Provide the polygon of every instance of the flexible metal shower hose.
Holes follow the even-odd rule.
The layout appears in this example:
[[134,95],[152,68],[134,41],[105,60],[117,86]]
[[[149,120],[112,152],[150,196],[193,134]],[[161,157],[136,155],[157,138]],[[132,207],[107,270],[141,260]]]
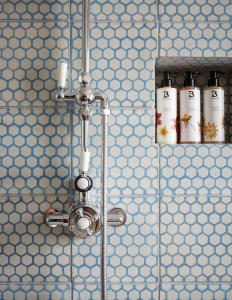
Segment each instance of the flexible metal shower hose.
[[107,238],[108,240],[107,231],[107,169],[108,147],[108,116],[104,114],[102,114],[102,213],[101,236],[101,284],[102,300],[107,300],[107,284],[108,286],[107,277]]

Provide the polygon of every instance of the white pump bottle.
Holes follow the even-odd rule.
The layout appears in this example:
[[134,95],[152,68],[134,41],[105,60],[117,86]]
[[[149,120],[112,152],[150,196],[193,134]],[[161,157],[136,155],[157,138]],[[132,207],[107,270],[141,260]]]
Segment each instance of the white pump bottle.
[[161,88],[158,88],[157,91],[156,112],[157,111],[156,117],[157,129],[157,142],[160,144],[177,144],[176,118],[177,120],[177,89],[172,87],[171,72],[164,72],[163,79],[161,82]]

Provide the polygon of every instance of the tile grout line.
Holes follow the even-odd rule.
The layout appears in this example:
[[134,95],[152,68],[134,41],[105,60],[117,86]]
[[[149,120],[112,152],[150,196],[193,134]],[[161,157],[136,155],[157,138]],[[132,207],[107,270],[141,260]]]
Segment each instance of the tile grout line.
[[[216,197],[231,198],[231,194],[169,194],[161,193],[160,195],[158,194],[115,194],[109,195],[109,197],[116,198],[120,197],[125,198],[136,198],[153,197],[155,196],[156,198],[161,197],[170,197],[170,198],[174,197],[178,198],[179,197],[196,197],[200,198],[205,197]],[[58,196],[63,197],[74,197],[74,195],[72,194],[0,194],[0,198],[3,197],[13,197],[11,198],[18,197],[54,197]],[[100,194],[94,194],[91,196],[95,198],[100,196]]]
[[[160,160],[161,148],[159,144],[158,147],[158,300],[160,300],[160,292],[161,272],[161,252],[160,245],[161,247],[160,224],[160,203],[161,199],[160,184],[161,171],[160,166]],[[159,11],[160,5],[160,0],[157,0],[156,6],[157,32],[157,37],[156,35],[157,43],[157,57],[160,57],[160,49],[161,45],[160,36],[160,9]],[[154,85],[156,85],[156,80],[154,80]]]
[[[69,184],[69,193],[72,194],[72,188],[73,168],[73,129],[74,131],[73,124],[73,116],[74,110],[70,109],[70,159],[70,163]],[[72,33],[71,28],[72,30],[71,21],[71,0],[69,0],[69,60],[69,90],[71,90],[72,86],[71,81],[72,83],[72,50],[71,46],[72,46],[71,40],[72,36]],[[73,236],[70,232],[69,236],[70,240],[70,276],[71,286],[70,284],[71,289],[70,294],[70,300],[74,300],[74,294],[73,273]]]
[[[205,24],[203,23],[212,24],[231,24],[232,20],[182,20],[178,21],[166,20],[162,20],[157,17],[153,19],[129,19],[131,18],[125,19],[96,19],[92,18],[91,20],[91,24],[98,23],[137,23],[150,24],[159,23],[164,24],[168,23],[175,24]],[[39,22],[43,23],[48,22],[52,22],[56,23],[58,22],[81,23],[81,19],[77,18],[77,19],[68,18],[64,19],[32,19],[12,19],[6,19],[2,18],[4,19],[0,19],[0,22],[13,22],[17,23],[30,22]]]
[[161,171],[160,164],[161,158],[160,160],[161,152],[161,147],[162,146],[158,145],[158,186],[159,184],[158,191],[158,229],[158,300],[160,300],[160,296],[161,278],[161,221],[160,223],[161,219],[161,195],[160,191],[161,185],[160,186]]

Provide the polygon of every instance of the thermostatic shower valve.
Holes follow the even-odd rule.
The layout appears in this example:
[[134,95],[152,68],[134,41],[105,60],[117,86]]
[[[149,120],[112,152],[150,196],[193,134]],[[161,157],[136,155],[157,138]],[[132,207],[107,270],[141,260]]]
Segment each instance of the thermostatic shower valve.
[[92,206],[87,203],[80,204],[76,203],[75,203],[70,207],[69,214],[69,227],[70,231],[74,233],[77,236],[83,239],[84,239],[95,234],[99,231],[100,227],[100,212],[96,206]]
[[[95,205],[97,204],[86,201],[82,203],[75,202],[71,205],[67,213],[62,213],[52,208],[47,210],[44,215],[44,220],[46,224],[50,227],[56,227],[60,225],[64,226],[68,226],[70,231],[78,237],[84,239],[95,234],[100,230],[101,222],[101,215],[99,206]],[[126,214],[124,210],[120,208],[114,208],[108,211],[107,217],[107,221],[110,226],[116,227],[121,226],[125,224],[127,218]]]

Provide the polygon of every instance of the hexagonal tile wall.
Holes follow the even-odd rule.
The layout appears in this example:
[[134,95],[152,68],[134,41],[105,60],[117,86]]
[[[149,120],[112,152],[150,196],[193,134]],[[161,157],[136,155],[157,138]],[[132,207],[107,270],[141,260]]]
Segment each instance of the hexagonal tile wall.
[[232,145],[172,145],[161,146],[160,157],[160,190],[162,195],[183,195],[187,194],[194,195],[231,195],[232,187]]
[[[114,300],[127,300],[131,299],[136,300],[146,299],[149,300],[158,299],[158,287],[150,283],[145,285],[143,284],[138,284],[134,285],[130,284],[110,284],[108,295],[109,299]],[[101,300],[100,287],[96,285],[74,285],[74,296],[76,300],[83,300],[81,299],[90,300]]]
[[161,287],[160,296],[160,300],[187,300],[185,299],[198,300],[200,299],[205,300],[213,300],[218,299],[216,300],[222,299],[226,300],[228,299],[232,299],[232,287],[230,284],[226,283],[224,284],[188,284],[184,285],[180,284],[176,285],[167,285],[162,285]]
[[[90,1],[91,7],[91,16],[96,20],[125,20],[123,21],[134,20],[138,21],[145,20],[155,20],[156,16],[157,5],[155,0],[144,0],[146,1],[138,0],[133,0],[128,2],[127,0],[116,1],[112,0],[103,0],[97,1],[93,0]],[[81,19],[82,5],[81,0],[72,0],[71,13],[73,19]]]
[[1,282],[44,282],[48,281],[53,282],[68,282],[70,279],[70,239],[69,234],[65,233],[64,228],[58,227],[52,229],[45,225],[43,218],[45,210],[52,206],[58,210],[63,210],[65,202],[67,201],[67,197],[57,197],[53,196],[47,197],[39,196],[35,197],[25,196],[0,196],[0,205],[1,209],[0,215],[2,226],[2,231],[0,235],[1,244],[0,263],[1,272],[0,277]]
[[69,53],[69,25],[65,22],[13,22],[0,22],[0,31],[1,41],[0,50],[1,56],[0,101],[0,105],[5,106],[31,105],[31,104],[40,106],[45,104],[52,105],[55,103],[52,99],[52,92],[57,88],[57,62],[65,57],[68,61]]
[[3,0],[0,4],[0,19],[68,19],[69,15],[69,0],[54,0],[44,1],[32,0],[29,2],[26,0]]
[[163,21],[171,21],[175,22],[182,21],[232,21],[232,4],[230,0],[196,0],[180,0],[182,1],[176,0],[159,0],[159,19]]
[[232,31],[231,24],[227,22],[223,23],[212,22],[206,23],[202,22],[198,23],[185,22],[187,23],[178,23],[162,22],[160,28],[160,56],[180,56],[203,57],[232,57],[232,39],[231,41]]
[[17,300],[26,300],[43,299],[56,300],[71,299],[71,286],[67,284],[32,284],[34,285],[26,284],[19,284],[21,285],[13,284],[0,284],[0,299],[8,300],[12,299]]
[[67,194],[69,187],[70,173],[69,175],[70,157],[70,123],[69,110],[65,108],[9,108],[0,110],[1,127],[0,136],[1,141],[0,148],[1,155],[0,178],[1,185],[0,188],[0,194]]
[[[155,135],[155,123],[153,110],[129,110],[112,109],[109,121],[109,154],[108,163],[109,167],[108,174],[108,186],[110,195],[131,195],[158,194],[158,146],[154,145]],[[93,178],[94,182],[94,186],[92,190],[92,195],[100,194],[101,184],[101,118],[98,111],[92,118],[90,133],[90,139],[91,165],[90,174]],[[80,137],[81,133],[79,125],[79,115],[74,116],[73,158],[74,174],[77,175],[78,173],[80,146]]]
[[[119,107],[135,106],[154,107],[154,59],[157,46],[157,30],[156,23],[111,23],[101,22],[93,24],[91,31],[90,52],[91,62],[90,67],[92,71],[93,87],[104,91],[109,97],[111,106],[121,106]],[[74,23],[72,30],[72,81],[75,89],[78,89],[78,78],[81,68],[81,52],[80,48],[81,40],[81,27],[80,23]]]
[[[154,58],[158,55],[175,57],[228,58],[232,56],[231,5],[230,0],[223,0],[223,6],[219,0],[163,0],[159,0],[160,52],[158,53],[158,27],[156,21],[156,0],[95,1],[91,0],[92,27],[91,34],[91,64],[94,88],[101,89],[109,96],[111,108],[109,135],[109,208],[117,206],[126,210],[128,217],[126,225],[120,228],[108,228],[108,251],[109,299],[166,299],[195,300],[232,299],[230,283],[215,285],[215,281],[231,281],[231,233],[232,208],[231,204],[232,176],[232,162],[231,145],[190,145],[160,146],[154,145],[155,137],[154,104]],[[57,108],[58,103],[52,100],[53,91],[57,88],[57,62],[64,59],[72,64],[66,86],[77,90],[81,64],[81,0],[22,1],[16,0],[6,0],[0,2],[0,66],[0,106],[30,106],[29,108],[0,109],[0,165],[0,218],[2,223],[0,263],[1,275],[0,298],[17,300],[41,298],[54,300],[73,299],[100,299],[100,234],[83,241],[72,237],[66,228],[48,228],[43,221],[43,214],[49,206],[63,211],[68,201],[68,194],[73,193],[71,180],[78,174],[80,146],[80,126],[76,108],[70,111],[66,106]],[[101,185],[100,173],[101,141],[100,112],[94,109],[90,133],[91,168],[89,173],[95,181],[91,196],[99,197]],[[49,194],[54,196],[24,196],[22,195]],[[179,77],[176,82],[179,87],[184,79]],[[30,107],[33,106],[53,106],[43,109]],[[196,280],[203,284],[187,284]],[[202,84],[205,79],[202,75],[199,79]]]
[[124,198],[112,197],[110,200],[110,204],[109,208],[114,207],[122,207],[127,214],[127,223],[122,227],[114,228],[110,227],[108,230],[109,236],[108,252],[109,258],[109,265],[108,270],[109,278],[112,283],[130,282],[145,283],[158,282],[158,198],[146,196],[148,197],[132,198]]
[[165,197],[161,198],[161,247],[161,276],[162,282],[224,282],[230,282],[232,277],[232,264],[231,260],[232,250],[232,243],[231,239],[232,229],[231,223],[232,219],[232,203],[230,197],[200,197],[188,196],[182,197]]
[[[109,209],[114,206],[123,208],[127,213],[127,221],[126,225],[120,228],[108,228],[108,271],[109,281],[113,283],[130,282],[156,282],[158,277],[158,238],[157,234],[158,228],[158,203],[157,199],[153,197],[139,198],[130,198],[113,197],[109,198],[110,204]],[[73,278],[76,283],[87,282],[99,282],[100,278],[100,236],[95,236],[83,241],[74,237],[72,249],[73,259],[72,270]]]

